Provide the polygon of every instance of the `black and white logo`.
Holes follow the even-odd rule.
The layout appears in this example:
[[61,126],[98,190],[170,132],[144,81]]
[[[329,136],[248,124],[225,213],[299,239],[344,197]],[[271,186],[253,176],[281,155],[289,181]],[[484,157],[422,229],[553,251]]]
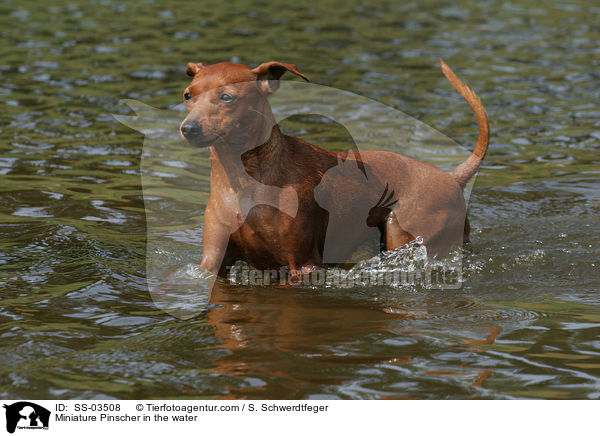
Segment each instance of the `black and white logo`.
[[6,410],[6,429],[10,434],[14,433],[16,429],[48,429],[51,412],[45,408],[34,403],[25,401],[23,401],[3,406]]

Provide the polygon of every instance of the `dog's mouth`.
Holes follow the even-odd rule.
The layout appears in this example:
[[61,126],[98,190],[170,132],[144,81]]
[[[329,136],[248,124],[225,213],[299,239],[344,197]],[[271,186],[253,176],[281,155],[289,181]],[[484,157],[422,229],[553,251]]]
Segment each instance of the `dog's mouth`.
[[201,148],[205,148],[211,146],[214,141],[201,136],[197,137],[185,137],[184,135],[184,139],[190,144],[195,147]]
[[205,148],[210,146],[215,140],[211,138],[207,138],[204,134],[196,134],[196,135],[188,133],[187,134],[180,130],[180,135],[186,142],[195,147],[201,148]]

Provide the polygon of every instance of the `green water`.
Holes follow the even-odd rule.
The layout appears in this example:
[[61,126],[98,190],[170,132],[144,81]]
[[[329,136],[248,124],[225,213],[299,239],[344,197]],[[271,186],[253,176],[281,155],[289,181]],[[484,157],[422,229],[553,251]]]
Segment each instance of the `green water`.
[[[4,398],[374,398],[600,398],[600,106],[600,7],[589,1],[551,2],[463,1],[457,6],[450,2],[347,2],[331,5],[301,2],[279,6],[257,1],[214,2],[63,2],[4,1],[0,7],[2,124],[0,131],[0,396]],[[395,289],[360,287],[353,289],[272,289],[220,284],[212,294],[214,304],[185,322],[156,308],[146,286],[147,228],[139,166],[144,135],[117,122],[111,114],[130,114],[121,100],[129,97],[164,110],[180,102],[187,61],[232,61],[255,65],[272,59],[295,63],[313,82],[354,92],[409,114],[471,148],[477,133],[471,112],[443,78],[437,63],[441,56],[476,90],[488,110],[493,140],[469,202],[473,241],[463,255],[465,282],[460,290]],[[315,120],[299,118],[289,125],[324,147],[336,141]]]

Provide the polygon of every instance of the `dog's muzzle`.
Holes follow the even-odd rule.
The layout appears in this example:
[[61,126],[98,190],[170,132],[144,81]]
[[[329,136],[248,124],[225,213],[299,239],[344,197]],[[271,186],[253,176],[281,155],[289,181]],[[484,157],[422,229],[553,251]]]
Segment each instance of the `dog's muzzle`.
[[192,120],[188,120],[182,124],[180,129],[182,134],[187,141],[194,145],[202,145],[203,140],[203,136],[202,125],[196,121]]

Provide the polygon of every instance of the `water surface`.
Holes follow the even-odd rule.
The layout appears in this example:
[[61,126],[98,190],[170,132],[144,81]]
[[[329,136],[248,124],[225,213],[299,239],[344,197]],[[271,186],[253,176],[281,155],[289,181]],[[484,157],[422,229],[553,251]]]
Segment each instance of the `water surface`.
[[[0,395],[5,398],[356,398],[600,398],[600,206],[599,11],[591,2],[465,1],[455,7],[449,2],[347,2],[333,6],[300,2],[282,7],[251,0],[207,6],[192,1],[123,3],[5,1],[0,7],[2,28],[0,100],[3,112],[0,134]],[[174,106],[187,83],[185,63],[231,61],[255,65],[272,59],[295,63],[314,82],[363,95],[410,114],[468,147],[475,143],[476,129],[471,111],[440,74],[437,62],[441,56],[476,90],[486,106],[492,127],[492,145],[469,202],[473,238],[463,255],[465,281],[459,290],[404,289],[376,287],[306,289],[254,288],[223,283],[213,290],[213,304],[188,321],[174,318],[155,307],[146,285],[147,229],[139,166],[144,135],[117,122],[111,114],[131,114],[121,99],[135,99],[164,110]],[[309,116],[290,120],[287,129],[325,147],[338,144],[339,136]],[[177,261],[178,252],[168,252],[164,259]]]

